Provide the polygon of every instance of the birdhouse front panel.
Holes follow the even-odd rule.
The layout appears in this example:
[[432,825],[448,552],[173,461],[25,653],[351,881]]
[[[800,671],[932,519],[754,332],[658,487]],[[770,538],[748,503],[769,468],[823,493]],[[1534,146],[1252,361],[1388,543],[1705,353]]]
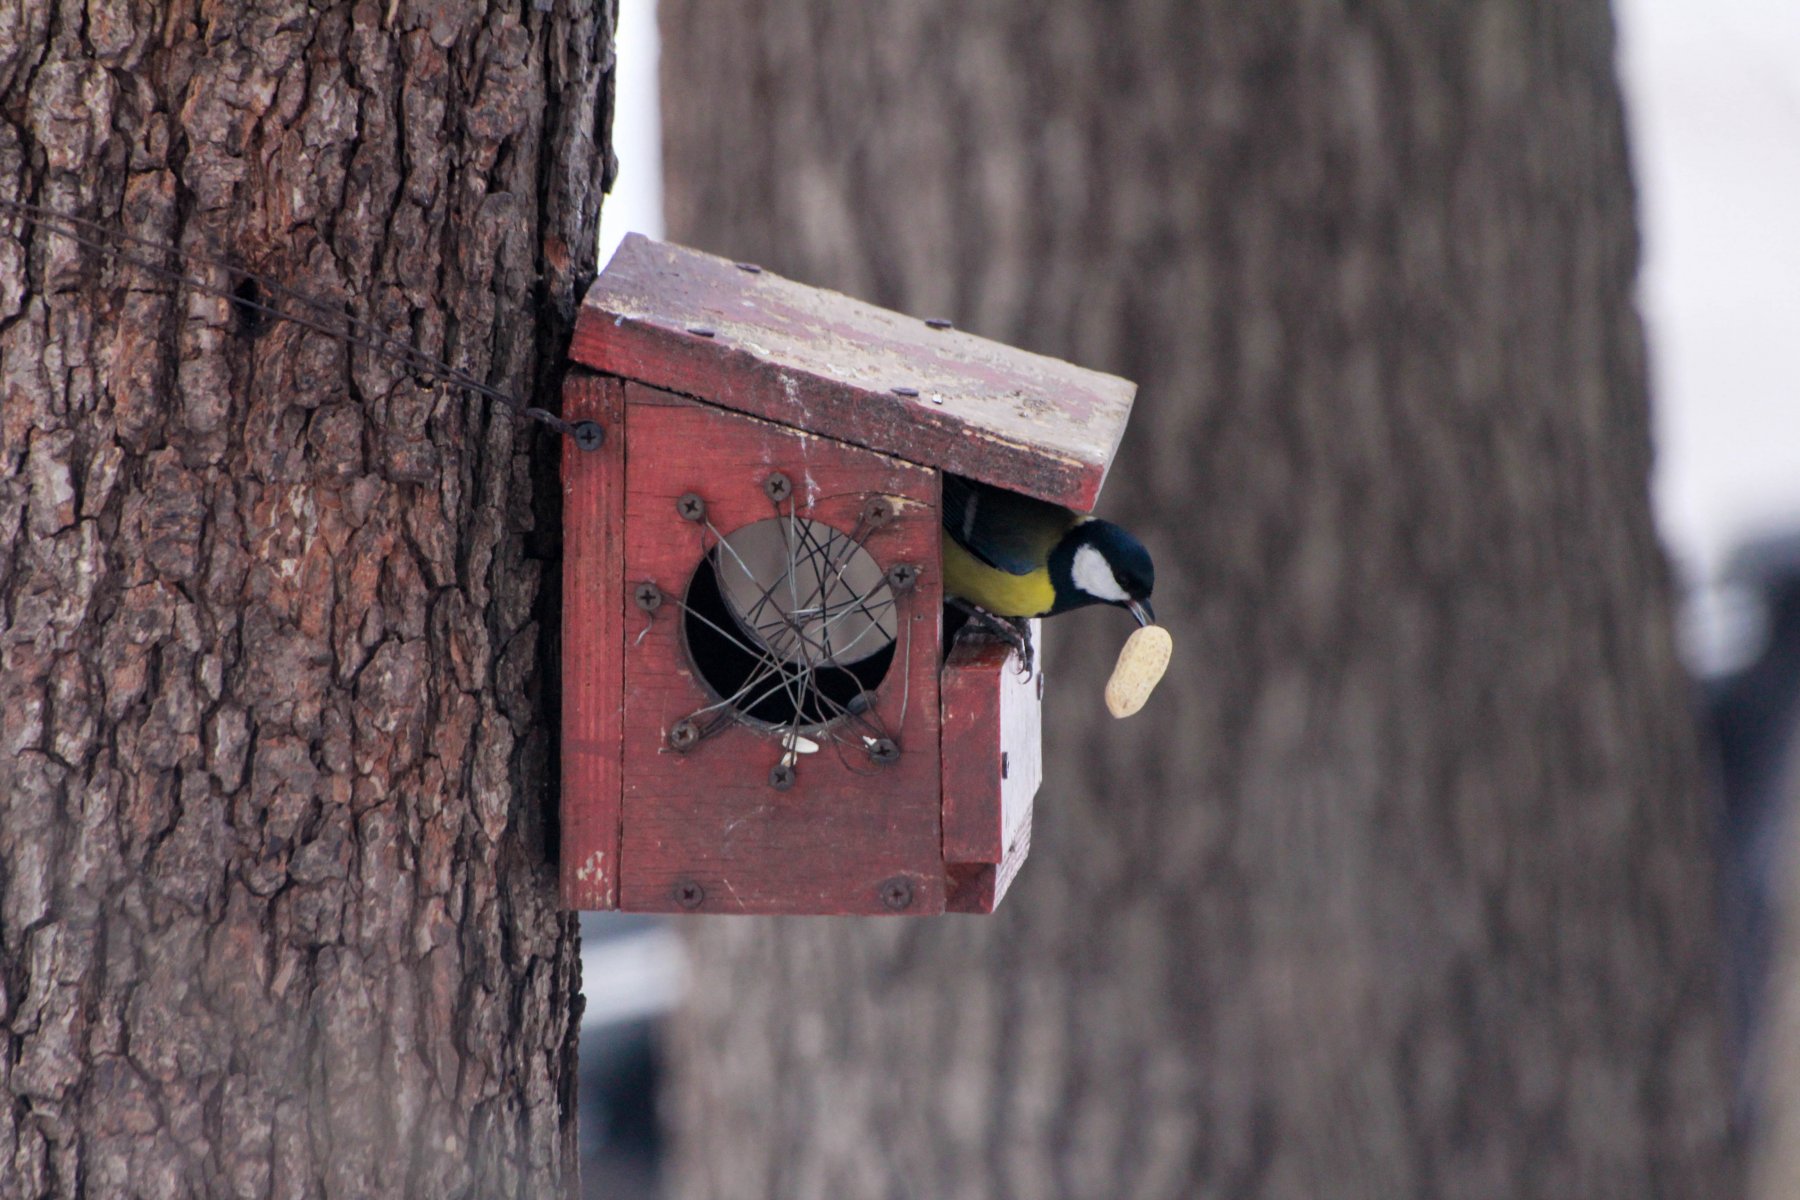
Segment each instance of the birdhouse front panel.
[[629,382],[626,394],[625,579],[633,594],[624,641],[623,799],[620,886],[621,906],[637,911],[923,913],[943,911],[945,886],[939,801],[938,688],[940,621],[938,477],[931,469]]

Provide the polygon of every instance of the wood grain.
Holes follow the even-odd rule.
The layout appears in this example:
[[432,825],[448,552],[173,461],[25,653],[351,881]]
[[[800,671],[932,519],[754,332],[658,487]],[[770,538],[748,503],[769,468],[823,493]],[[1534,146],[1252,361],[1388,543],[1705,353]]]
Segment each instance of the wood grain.
[[587,296],[570,355],[585,365],[761,417],[1088,511],[1097,498],[1130,414],[1134,383],[954,330],[934,330],[923,321],[764,272],[748,273],[725,259],[629,234]]

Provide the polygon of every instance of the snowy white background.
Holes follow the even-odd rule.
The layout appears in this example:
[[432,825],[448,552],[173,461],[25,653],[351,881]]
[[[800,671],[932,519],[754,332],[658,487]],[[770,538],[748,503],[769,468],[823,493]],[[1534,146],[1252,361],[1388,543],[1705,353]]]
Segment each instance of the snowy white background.
[[1618,0],[1622,69],[1630,111],[1645,250],[1641,301],[1650,332],[1658,445],[1657,502],[1664,535],[1680,564],[1696,582],[1714,574],[1736,539],[1800,526],[1800,0]]

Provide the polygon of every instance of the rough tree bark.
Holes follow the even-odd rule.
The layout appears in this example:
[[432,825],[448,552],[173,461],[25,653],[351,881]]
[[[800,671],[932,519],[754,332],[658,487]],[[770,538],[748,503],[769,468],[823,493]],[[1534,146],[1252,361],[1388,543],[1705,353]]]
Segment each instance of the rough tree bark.
[[[115,262],[0,213],[0,1022],[0,1194],[7,1196],[558,1196],[573,1178],[576,925],[557,909],[544,810],[548,762],[539,641],[554,588],[555,446],[484,402],[289,323],[262,330],[227,303]],[[612,5],[501,0],[190,3],[54,0],[0,7],[0,192],[276,277],[520,395],[554,396],[555,357],[591,263],[610,120]]]
[[1076,613],[1051,625],[1046,776],[1032,857],[995,920],[706,922],[696,932],[694,1001],[675,1038],[678,1195],[697,1198],[1021,1197],[1730,1197],[1741,1186],[1729,1121],[1709,842],[1646,479],[1650,456],[1641,329],[1631,303],[1636,244],[1610,19],[1603,0],[1345,6],[1324,1],[859,5],[783,0],[721,7],[663,0],[665,149],[670,236],[1141,381],[1140,404],[1102,508],[1140,530],[1160,556],[1156,608],[1173,628],[1178,662],[1143,716],[1115,724],[1097,698],[1125,628],[1113,612]]

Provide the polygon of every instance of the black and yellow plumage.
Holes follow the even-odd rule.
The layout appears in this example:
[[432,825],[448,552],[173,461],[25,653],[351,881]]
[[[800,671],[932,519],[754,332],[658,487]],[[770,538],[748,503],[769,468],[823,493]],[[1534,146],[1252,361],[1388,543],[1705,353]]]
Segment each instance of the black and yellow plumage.
[[1061,506],[948,474],[943,483],[943,560],[945,595],[997,617],[1017,619],[1053,615],[1090,604],[1106,603],[1129,609],[1141,625],[1155,621],[1148,602],[1154,585],[1154,569],[1147,549],[1134,537],[1116,524],[1077,513]]

